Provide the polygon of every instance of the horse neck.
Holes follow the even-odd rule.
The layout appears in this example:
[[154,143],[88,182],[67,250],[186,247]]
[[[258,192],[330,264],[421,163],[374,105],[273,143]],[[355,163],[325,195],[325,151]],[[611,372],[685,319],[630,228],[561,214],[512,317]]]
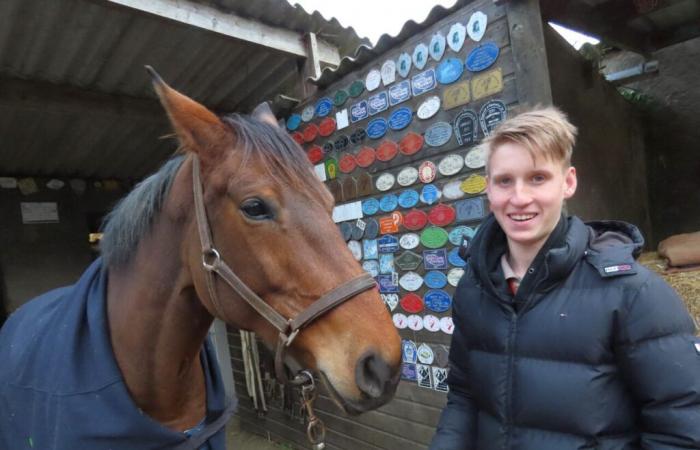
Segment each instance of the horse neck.
[[161,214],[147,237],[140,242],[137,253],[129,264],[119,268],[110,268],[108,287],[108,317],[114,354],[133,399],[140,409],[170,428],[184,430],[197,424],[205,415],[206,392],[202,367],[199,359],[201,347],[213,319],[196,296],[190,274],[183,262],[183,250],[174,244],[187,242],[185,231],[191,225],[169,219],[166,214]]

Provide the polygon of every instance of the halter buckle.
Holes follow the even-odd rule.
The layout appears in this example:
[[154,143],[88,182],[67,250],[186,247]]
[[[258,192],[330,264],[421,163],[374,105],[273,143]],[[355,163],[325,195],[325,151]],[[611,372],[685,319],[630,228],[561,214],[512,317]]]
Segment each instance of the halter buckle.
[[215,267],[220,261],[221,257],[218,251],[214,248],[211,248],[202,250],[202,264],[204,268],[208,271],[214,271]]

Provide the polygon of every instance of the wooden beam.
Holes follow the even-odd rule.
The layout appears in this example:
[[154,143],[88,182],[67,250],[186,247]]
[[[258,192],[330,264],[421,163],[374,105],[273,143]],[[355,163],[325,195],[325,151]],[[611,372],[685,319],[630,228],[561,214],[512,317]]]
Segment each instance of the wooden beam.
[[[186,0],[103,0],[109,3],[125,7],[215,33],[297,56],[306,58],[310,56],[308,52],[305,38],[302,33],[268,25],[263,23],[224,12],[212,7]],[[338,49],[325,41],[317,40],[319,62],[337,67],[340,63],[340,55]]]

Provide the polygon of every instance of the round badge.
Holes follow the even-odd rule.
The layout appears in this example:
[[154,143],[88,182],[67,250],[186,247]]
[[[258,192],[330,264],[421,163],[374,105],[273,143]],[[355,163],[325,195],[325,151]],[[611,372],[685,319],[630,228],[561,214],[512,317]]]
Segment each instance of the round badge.
[[350,240],[347,245],[350,250],[352,255],[355,260],[360,261],[362,258],[362,248],[361,243],[355,240]]
[[339,224],[339,229],[343,238],[345,241],[349,241],[351,237],[352,229],[352,225],[347,222],[343,222]]
[[361,80],[355,80],[350,86],[348,90],[349,95],[354,98],[354,97],[358,97],[360,95],[364,92],[365,88],[364,82]]
[[373,119],[368,123],[366,130],[367,136],[371,139],[379,139],[385,135],[388,129],[388,125],[387,120],[381,117]]
[[458,199],[464,197],[465,193],[461,190],[461,186],[462,180],[454,180],[445,184],[442,189],[443,196],[447,199],[452,200]]
[[321,147],[317,145],[315,145],[310,147],[307,151],[307,156],[309,160],[312,164],[316,164],[320,162],[323,158],[323,151]]
[[369,198],[371,199],[364,200],[362,203],[362,210],[364,214],[368,215],[372,215],[376,214],[379,210],[379,202],[378,200],[374,198]]
[[376,90],[380,86],[381,82],[381,74],[380,70],[374,69],[367,74],[365,82],[365,87],[369,92]]
[[421,312],[424,308],[423,298],[414,293],[410,293],[401,298],[400,303],[402,309],[409,313],[414,314]]
[[[403,235],[399,240],[399,244],[402,248],[410,250],[411,249],[415,249],[420,244],[420,240],[419,236],[415,233],[407,233]],[[404,218],[404,223],[405,225],[406,218]]]
[[420,200],[424,203],[430,205],[436,202],[440,199],[442,194],[440,190],[436,186],[432,184],[428,184],[423,187],[421,191]]
[[329,115],[333,107],[333,101],[329,98],[320,98],[316,104],[315,109],[316,116],[321,117],[325,117]]
[[420,240],[424,247],[432,249],[443,247],[447,243],[448,239],[448,233],[444,229],[434,226],[430,226],[424,230],[421,234]]
[[477,194],[483,192],[486,188],[486,180],[484,176],[476,174],[472,174],[462,182],[460,187],[465,193],[470,194]]
[[376,157],[375,150],[370,147],[364,147],[356,154],[355,158],[357,165],[363,168],[367,168],[374,162]]
[[297,131],[293,133],[292,132],[291,136],[294,141],[298,144],[300,145],[304,144],[305,140],[304,142],[303,134],[300,132]]
[[456,267],[466,267],[466,261],[465,261],[460,257],[459,252],[460,247],[456,247],[451,250],[448,254],[448,262],[452,265]]
[[339,160],[339,168],[341,172],[346,173],[350,173],[356,168],[357,164],[355,158],[352,154],[347,153]]
[[399,57],[397,61],[397,70],[401,76],[401,77],[406,78],[410,71],[412,63],[411,57],[408,53],[404,52]]
[[439,329],[443,332],[449,335],[452,335],[454,330],[454,326],[452,317],[448,316],[440,318],[440,324]]
[[387,194],[380,199],[380,209],[385,212],[390,212],[396,209],[398,202],[398,197],[393,194]]
[[362,264],[362,268],[373,277],[377,277],[379,274],[379,268],[378,261],[374,260],[370,260],[368,261],[364,261]]
[[328,117],[321,121],[319,125],[319,134],[324,137],[328,137],[335,131],[336,127],[336,123],[335,119]]
[[428,219],[427,214],[423,211],[416,209],[412,210],[404,216],[404,222],[403,224],[406,229],[413,231],[415,231],[423,229],[427,223]]
[[452,302],[451,296],[444,291],[440,289],[435,289],[429,291],[425,293],[424,297],[424,301],[426,308],[432,311],[437,313],[441,313],[445,312],[450,309]]
[[409,186],[413,184],[417,181],[418,177],[418,169],[409,166],[404,168],[398,173],[397,177],[397,181],[399,185],[404,187]]
[[397,109],[392,112],[389,118],[388,123],[389,128],[395,131],[399,131],[404,129],[410,124],[412,120],[413,114],[411,109],[407,107],[402,107]]
[[345,103],[349,96],[348,92],[342,89],[339,89],[335,94],[333,100],[335,106],[338,107],[342,106]]
[[313,141],[314,140],[315,140],[318,135],[319,131],[318,127],[314,124],[309,124],[304,128],[303,133],[302,131],[304,141],[308,143]]
[[448,32],[447,41],[448,46],[455,52],[459,52],[463,45],[466,37],[467,31],[465,26],[458,22],[453,24]]
[[453,175],[457,173],[462,169],[464,164],[463,159],[460,155],[454,154],[450,154],[443,158],[438,165],[438,170],[441,174],[445,176],[449,176]]
[[376,188],[380,191],[387,191],[393,187],[395,180],[395,176],[390,173],[384,173],[378,177],[375,183]]
[[419,274],[415,272],[410,271],[403,274],[399,280],[399,284],[404,290],[412,292],[418,290],[422,286],[423,282],[423,278]]
[[409,156],[414,154],[421,150],[423,146],[424,140],[423,136],[414,132],[409,132],[400,140],[399,145],[399,151],[403,154]]
[[323,146],[323,150],[324,154],[328,154],[334,151],[334,146],[332,142],[328,141]]
[[313,118],[315,113],[315,109],[313,105],[307,105],[303,110],[301,114],[301,119],[305,122],[310,122]]
[[286,126],[289,131],[295,131],[299,126],[302,120],[300,115],[298,114],[293,114],[287,119],[286,124]]
[[423,343],[417,348],[417,355],[418,361],[422,364],[429,365],[433,363],[434,359],[434,354],[431,348],[427,344]]
[[465,165],[470,168],[475,169],[481,168],[485,166],[486,162],[486,148],[483,146],[477,146],[468,152],[465,156]]
[[396,63],[392,60],[388,60],[383,63],[381,70],[381,76],[382,82],[386,87],[395,81],[396,73]]
[[356,145],[361,143],[364,141],[367,136],[366,132],[364,128],[357,128],[356,130],[351,133],[350,138],[351,143]]
[[427,62],[429,53],[427,45],[423,43],[419,43],[415,48],[413,53],[412,60],[414,65],[418,70],[422,70],[425,66]]
[[[364,228],[359,227],[356,223],[352,225],[351,239],[359,241],[363,237],[364,233]],[[365,258],[368,259],[372,259],[370,258]]]
[[345,135],[339,135],[336,139],[333,144],[335,150],[339,151],[343,151],[344,150],[348,147],[349,143],[349,138]]
[[456,287],[458,284],[461,278],[464,274],[464,269],[462,268],[455,267],[450,270],[447,275],[447,280],[450,285]]
[[473,229],[467,226],[462,225],[456,227],[450,231],[448,236],[450,243],[457,246],[461,245],[464,237],[471,238],[475,233]]
[[391,160],[397,155],[398,151],[398,145],[394,141],[390,140],[385,140],[377,147],[376,154],[376,158],[380,161],[386,162]]
[[428,215],[428,219],[431,224],[436,226],[443,227],[451,223],[455,220],[456,214],[455,210],[450,206],[443,204],[439,204],[431,209]]
[[437,173],[436,167],[434,163],[430,161],[425,161],[418,167],[418,172],[419,180],[424,183],[428,183],[432,182],[435,178]]
[[403,208],[411,208],[417,204],[419,200],[419,194],[414,190],[404,190],[399,196],[398,199],[398,204]]
[[407,328],[408,324],[408,322],[407,318],[404,314],[400,313],[397,313],[393,314],[392,318],[394,325],[397,329],[403,329]]
[[460,59],[451,57],[439,64],[436,69],[436,75],[437,81],[441,84],[451,84],[458,80],[461,76],[464,70],[464,65]]
[[378,236],[379,230],[379,225],[377,220],[370,218],[365,220],[365,239],[374,239]]
[[394,311],[396,307],[399,303],[399,299],[397,294],[380,294],[382,299],[387,306],[390,310],[390,311]]
[[427,287],[433,289],[441,289],[447,285],[447,278],[445,274],[440,271],[434,270],[426,273],[424,277],[424,282]]
[[451,139],[452,135],[452,127],[449,123],[445,122],[436,122],[428,128],[425,132],[424,138],[427,145],[434,147],[439,147],[447,143]]
[[418,108],[417,113],[417,117],[422,120],[426,120],[432,118],[439,110],[441,105],[441,101],[439,96],[431,96],[422,102]]
[[436,332],[440,330],[440,319],[433,315],[428,314],[423,317],[423,325],[425,329],[431,332]]
[[411,315],[407,317],[408,327],[409,328],[414,331],[419,331],[423,329],[424,327],[423,319],[420,316],[416,315]]

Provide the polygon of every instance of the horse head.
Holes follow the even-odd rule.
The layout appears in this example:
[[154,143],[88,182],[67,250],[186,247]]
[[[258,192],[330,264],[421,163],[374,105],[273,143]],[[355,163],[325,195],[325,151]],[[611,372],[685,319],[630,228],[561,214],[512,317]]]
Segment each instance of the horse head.
[[[334,201],[330,193],[316,176],[302,149],[280,128],[269,108],[260,107],[249,117],[238,115],[219,117],[205,107],[170,87],[150,68],[155,88],[184,151],[189,156],[183,165],[191,167],[196,156],[199,165],[204,205],[212,239],[220,256],[243,283],[283,318],[294,318],[328,292],[362,274],[363,270],[353,258],[331,217]],[[321,315],[300,331],[287,350],[287,355],[301,367],[308,367],[320,374],[333,398],[346,413],[358,413],[378,407],[392,397],[398,382],[400,363],[400,339],[376,288],[363,291]],[[188,200],[190,206],[182,209],[189,214],[184,256],[197,296],[210,314],[239,329],[255,331],[268,346],[274,346],[280,332],[217,276],[207,281],[208,274],[203,267],[202,244],[191,202],[192,179],[184,175],[185,182],[172,184],[172,194]]]

